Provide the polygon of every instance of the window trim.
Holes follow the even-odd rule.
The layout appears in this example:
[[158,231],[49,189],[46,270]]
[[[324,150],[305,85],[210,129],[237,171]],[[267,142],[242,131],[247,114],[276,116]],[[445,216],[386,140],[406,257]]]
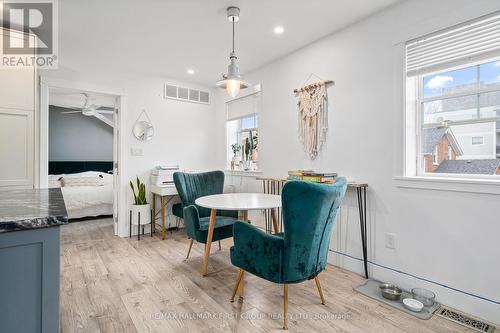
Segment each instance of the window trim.
[[[436,173],[425,172],[425,162],[420,141],[422,137],[423,129],[429,127],[435,127],[441,123],[424,124],[423,103],[431,101],[474,95],[478,95],[478,110],[480,110],[479,99],[480,94],[492,92],[500,92],[500,84],[498,87],[482,88],[479,87],[471,92],[463,92],[433,97],[423,98],[423,77],[434,75],[444,72],[449,72],[458,69],[475,66],[492,62],[500,61],[500,55],[496,55],[485,59],[473,61],[469,63],[457,65],[452,67],[422,74],[411,76],[417,81],[417,95],[415,101],[415,124],[416,128],[413,130],[415,137],[415,151],[417,155],[414,159],[416,163],[415,169],[415,174],[408,174],[408,166],[404,164],[404,178],[412,179],[416,177],[424,179],[440,179],[441,182],[447,179],[454,180],[454,179],[475,181],[488,180],[498,180],[498,185],[500,185],[500,175],[461,174],[454,174]],[[404,151],[403,160],[407,161],[408,141],[406,126],[408,114],[407,95],[407,82],[408,78],[405,70],[403,70],[403,77],[404,127],[405,143],[403,147]],[[483,118],[459,121],[449,121],[449,125],[456,125],[476,123],[492,122],[496,122],[500,121],[500,117],[488,118]],[[403,63],[406,63],[406,51],[403,51],[404,56]]]
[[434,190],[471,193],[484,194],[500,195],[500,179],[471,178],[464,178],[456,177],[457,175],[453,174],[454,177],[424,176],[399,176],[393,177],[394,185],[399,188],[408,189]]
[[[262,122],[263,100],[263,95],[262,82],[254,86],[247,89],[235,98],[231,99],[226,99],[224,102],[225,109],[224,130],[224,134],[225,150],[226,152],[224,160],[225,167],[226,171],[239,172],[247,174],[250,173],[260,173],[262,167],[260,159],[257,162],[257,169],[253,170],[231,170],[228,164],[226,157],[231,149],[227,143],[228,139],[227,126],[227,122],[238,119],[242,119],[246,117],[257,116],[257,128],[255,128],[258,132],[261,127]],[[257,112],[250,114],[240,118],[230,119],[232,120],[227,119],[227,113],[228,103],[240,99],[245,98],[251,96],[259,96],[257,103],[258,107]],[[262,140],[259,134],[258,150],[260,153],[262,146]],[[255,129],[248,129],[242,130],[240,126],[237,132],[248,132]]]

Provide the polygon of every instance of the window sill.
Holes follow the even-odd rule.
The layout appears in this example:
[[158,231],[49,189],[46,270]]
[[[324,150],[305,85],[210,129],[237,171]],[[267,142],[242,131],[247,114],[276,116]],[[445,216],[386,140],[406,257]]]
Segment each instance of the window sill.
[[249,171],[241,170],[233,170],[227,169],[226,168],[225,173],[235,176],[240,176],[251,177],[260,176],[262,173],[262,171],[258,170],[247,170]]
[[421,189],[430,190],[461,192],[472,193],[489,194],[500,195],[500,180],[488,179],[472,179],[450,178],[436,177],[414,176],[399,176],[394,178],[396,187],[403,188]]

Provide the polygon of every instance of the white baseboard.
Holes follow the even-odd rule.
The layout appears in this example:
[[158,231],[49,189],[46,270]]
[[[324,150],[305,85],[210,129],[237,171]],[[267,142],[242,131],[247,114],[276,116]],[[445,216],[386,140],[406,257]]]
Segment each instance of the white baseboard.
[[[480,298],[482,296],[473,296],[464,291],[457,290],[450,286],[446,286],[438,282],[432,282],[416,277],[404,272],[401,272],[395,269],[369,263],[368,266],[369,277],[376,280],[392,283],[397,285],[406,290],[410,290],[415,287],[421,287],[433,291],[436,295],[436,300],[443,304],[487,321],[500,327],[500,305],[488,300]],[[354,257],[329,250],[328,263],[364,276],[363,261]]]

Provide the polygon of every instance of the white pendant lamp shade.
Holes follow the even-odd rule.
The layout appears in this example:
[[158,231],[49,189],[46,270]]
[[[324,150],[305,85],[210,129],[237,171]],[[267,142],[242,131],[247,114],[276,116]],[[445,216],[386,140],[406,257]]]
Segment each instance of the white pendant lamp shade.
[[236,62],[237,58],[236,54],[234,50],[234,23],[239,20],[239,8],[235,7],[229,7],[227,10],[227,15],[228,19],[232,22],[233,28],[233,48],[230,54],[230,65],[229,63],[227,74],[223,74],[223,79],[217,82],[215,86],[225,89],[230,97],[235,98],[239,94],[240,90],[248,87],[249,85],[247,82],[243,81],[239,72],[239,69]]

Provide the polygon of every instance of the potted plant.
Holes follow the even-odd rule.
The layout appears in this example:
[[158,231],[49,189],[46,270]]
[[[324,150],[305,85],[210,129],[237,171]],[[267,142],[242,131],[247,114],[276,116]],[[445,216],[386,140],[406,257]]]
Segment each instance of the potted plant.
[[[147,201],[146,196],[146,187],[144,183],[143,184],[137,176],[136,181],[137,190],[134,186],[133,182],[130,180],[130,185],[134,198],[134,202],[131,207],[132,215],[132,223],[138,226],[139,222],[139,212],[140,214],[140,224],[143,225],[151,223],[151,218],[150,205]],[[140,230],[137,231],[140,232]]]
[[234,161],[236,165],[238,161],[238,153],[241,149],[241,145],[237,144],[239,143],[235,143],[231,145],[231,147],[233,154],[233,163]]
[[258,160],[258,137],[257,133],[253,134],[252,135],[252,131],[250,131],[250,141],[252,152],[252,161],[255,162]]
[[250,169],[251,157],[251,142],[250,138],[247,137],[245,140],[244,147],[244,151],[243,149],[244,155],[244,170],[246,171]]

